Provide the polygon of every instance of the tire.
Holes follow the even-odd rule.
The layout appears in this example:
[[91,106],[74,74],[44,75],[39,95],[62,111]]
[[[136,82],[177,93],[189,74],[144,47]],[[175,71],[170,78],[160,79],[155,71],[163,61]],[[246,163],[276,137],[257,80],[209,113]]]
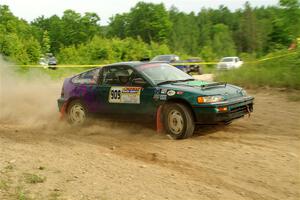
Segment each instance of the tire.
[[192,113],[191,110],[182,104],[177,103],[167,104],[164,110],[164,115],[163,119],[164,129],[165,129],[167,134],[171,136],[174,139],[184,139],[192,136],[194,132],[195,126]]
[[87,112],[84,106],[81,102],[80,100],[74,100],[69,103],[67,110],[67,120],[69,124],[74,125],[82,125],[86,122],[87,116]]

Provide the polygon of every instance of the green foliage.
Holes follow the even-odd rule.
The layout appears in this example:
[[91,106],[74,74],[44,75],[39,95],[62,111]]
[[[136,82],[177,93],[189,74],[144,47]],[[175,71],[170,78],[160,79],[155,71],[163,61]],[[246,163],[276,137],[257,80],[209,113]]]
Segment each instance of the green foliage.
[[171,50],[175,51],[184,52],[190,54],[195,54],[200,51],[200,49],[198,43],[198,37],[199,29],[197,25],[197,20],[194,13],[186,14],[182,12],[179,12],[177,8],[174,7],[173,6],[169,12],[170,20],[172,21],[173,27],[172,25],[172,30],[170,33],[168,45],[173,49]]
[[108,31],[107,35],[110,37],[117,37],[123,39],[125,39],[128,35],[128,25],[129,17],[127,13],[123,13],[125,14],[117,14],[114,16],[110,18],[110,23],[108,27]]
[[109,36],[114,37],[118,37],[123,38],[130,37],[135,38],[140,37],[144,41],[148,43],[152,41],[156,42],[165,43],[170,32],[172,24],[170,22],[168,13],[165,8],[163,4],[156,4],[152,3],[138,2],[135,7],[133,7],[129,13],[121,14],[116,15],[116,16],[111,18],[110,26],[109,31]]
[[9,186],[7,182],[8,181],[2,180],[0,180],[0,190],[8,190]]
[[217,55],[222,56],[227,56],[236,55],[235,45],[232,39],[231,33],[230,32],[228,26],[227,26],[223,24],[218,24],[213,26],[213,37],[212,44],[213,50]]
[[213,51],[212,47],[208,45],[209,46],[204,46],[201,51],[200,54],[204,60],[209,61],[214,61],[217,57],[215,53]]
[[19,19],[12,14],[7,6],[3,5],[4,6],[0,5],[0,53],[14,61],[21,64],[36,63],[40,55],[40,45],[33,35],[32,32],[31,26],[24,21]]
[[246,55],[256,58],[261,57],[275,51],[286,49],[300,36],[300,11],[299,0],[279,0],[280,6],[254,8],[247,2],[243,8],[232,12],[226,6],[221,6],[217,9],[202,9],[197,13],[187,13],[181,12],[174,6],[168,11],[163,4],[139,2],[127,13],[117,14],[111,18],[108,26],[104,27],[99,26],[100,18],[96,13],[88,12],[83,15],[72,10],[65,10],[62,17],[55,15],[48,18],[41,16],[37,18],[30,24],[25,21],[14,16],[6,5],[0,5],[0,53],[16,63],[23,64],[37,64],[39,57],[46,53],[52,53],[57,57],[59,63],[72,64],[87,64],[134,60],[138,60],[144,57],[153,57],[159,54],[168,53],[176,53],[187,58],[191,56],[200,57],[206,61],[213,61],[225,56]]
[[[86,42],[93,38],[96,35],[101,35],[101,28],[98,24],[100,20],[99,16],[95,13],[88,12],[83,15],[72,10],[68,9],[69,10],[65,10],[63,15],[61,18],[55,15],[49,18],[42,16],[35,19],[32,25],[35,29],[37,33],[37,37],[40,38],[40,42],[43,44],[43,48],[45,48],[48,42],[45,40],[50,40],[51,52],[54,53],[58,53],[61,47],[66,46],[78,45]],[[47,35],[45,35],[45,31],[47,31]]]
[[285,24],[286,24],[286,28],[288,32],[290,37],[293,39],[300,36],[300,1],[298,0],[280,0],[280,4],[283,8],[283,14],[284,14],[282,18]]
[[[298,50],[295,54],[291,54],[287,56],[272,59],[255,63],[247,63],[243,66],[241,68],[224,72],[217,74],[216,80],[223,81],[233,83],[240,85],[251,87],[260,87],[264,86],[277,87],[291,88],[296,89],[300,89],[300,67],[300,51]],[[274,56],[278,56],[283,55],[287,53],[286,51],[280,51],[278,52],[269,54],[266,58],[270,58]]]
[[144,42],[140,39],[126,38],[122,40],[117,38],[108,39],[101,37],[94,37],[91,41],[85,44],[82,44],[77,47],[73,46],[66,47],[61,49],[60,53],[58,54],[58,58],[62,64],[91,64],[108,63],[122,61],[126,61],[139,60],[146,57],[152,57],[158,54],[165,54],[170,53],[168,46],[159,44],[154,42],[148,44]]
[[24,174],[25,182],[28,183],[32,184],[43,183],[45,181],[45,177],[41,177],[41,176],[35,174],[25,173]]
[[244,11],[241,17],[240,26],[238,32],[240,36],[239,38],[242,42],[239,42],[241,51],[244,52],[252,53],[256,51],[261,51],[261,42],[259,39],[259,35],[260,33],[258,29],[258,25],[255,13],[254,12],[249,3],[250,2],[246,2]]
[[50,51],[50,46],[51,48],[50,44],[50,40],[49,35],[47,30],[46,29],[43,33],[43,38],[41,43],[42,47],[42,50],[43,54],[49,53]]

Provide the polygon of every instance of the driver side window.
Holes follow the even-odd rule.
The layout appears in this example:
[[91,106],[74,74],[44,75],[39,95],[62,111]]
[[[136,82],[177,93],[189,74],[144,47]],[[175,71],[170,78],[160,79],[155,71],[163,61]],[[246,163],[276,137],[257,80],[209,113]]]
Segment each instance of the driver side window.
[[123,86],[130,85],[133,73],[133,69],[131,69],[125,66],[110,66],[112,67],[107,67],[103,68],[102,74],[101,79],[102,77],[102,84],[107,85]]
[[131,80],[131,86],[143,87],[147,85],[147,82],[140,74],[134,73]]

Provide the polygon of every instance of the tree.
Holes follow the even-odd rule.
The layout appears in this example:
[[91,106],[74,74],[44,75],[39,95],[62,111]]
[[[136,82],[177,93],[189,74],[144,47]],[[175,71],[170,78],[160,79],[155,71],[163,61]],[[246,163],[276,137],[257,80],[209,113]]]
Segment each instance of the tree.
[[261,51],[261,44],[259,38],[259,32],[258,28],[255,14],[249,3],[250,2],[246,2],[244,11],[241,17],[240,25],[238,42],[240,51],[245,52],[252,53],[256,51]]
[[213,35],[212,46],[214,53],[218,55],[219,57],[232,56],[236,54],[236,50],[232,37],[231,33],[228,27],[229,26],[227,26],[223,24],[218,24],[213,26]]
[[171,29],[171,23],[169,19],[168,14],[163,4],[154,4],[152,3],[138,2],[134,8],[132,8],[129,14],[128,35],[132,37],[137,38],[138,36],[142,38],[142,40],[148,43],[152,41],[157,42],[161,42],[163,43],[167,41],[167,38]]
[[199,41],[198,43],[199,37],[198,39],[199,29],[196,17],[194,13],[186,14],[182,12],[179,12],[177,8],[174,7],[173,6],[169,12],[170,19],[173,25],[172,27],[172,31],[170,33],[168,45],[171,47],[173,51],[178,51],[183,52],[188,54],[192,54],[196,55],[199,51],[200,49],[198,45]]
[[10,58],[12,61],[23,64],[36,63],[40,55],[40,45],[34,37],[33,30],[32,28],[26,21],[19,19],[12,14],[8,6],[4,5],[0,5],[0,53]]
[[298,0],[280,0],[280,6],[282,6],[284,11],[283,20],[287,27],[287,31],[288,31],[291,38],[294,39],[295,39],[300,36],[300,1]]
[[111,37],[117,37],[123,39],[129,36],[128,31],[128,26],[129,20],[128,13],[123,13],[125,14],[118,14],[110,18],[110,22],[108,28],[108,36]]
[[46,29],[43,34],[42,45],[42,50],[43,54],[50,53],[50,39],[48,33],[48,32]]

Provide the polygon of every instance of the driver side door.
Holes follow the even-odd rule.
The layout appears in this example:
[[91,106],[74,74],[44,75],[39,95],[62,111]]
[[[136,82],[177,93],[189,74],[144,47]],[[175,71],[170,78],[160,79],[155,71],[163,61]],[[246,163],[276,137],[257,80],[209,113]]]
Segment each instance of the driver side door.
[[[124,116],[133,115],[132,117],[136,116],[145,115],[152,115],[155,110],[155,106],[153,98],[154,94],[155,88],[150,85],[146,80],[133,69],[127,66],[110,66],[103,68],[101,76],[101,84],[99,92],[104,96],[105,110],[107,114],[118,116]],[[120,81],[117,75],[122,70],[128,71],[129,77],[126,83]]]

